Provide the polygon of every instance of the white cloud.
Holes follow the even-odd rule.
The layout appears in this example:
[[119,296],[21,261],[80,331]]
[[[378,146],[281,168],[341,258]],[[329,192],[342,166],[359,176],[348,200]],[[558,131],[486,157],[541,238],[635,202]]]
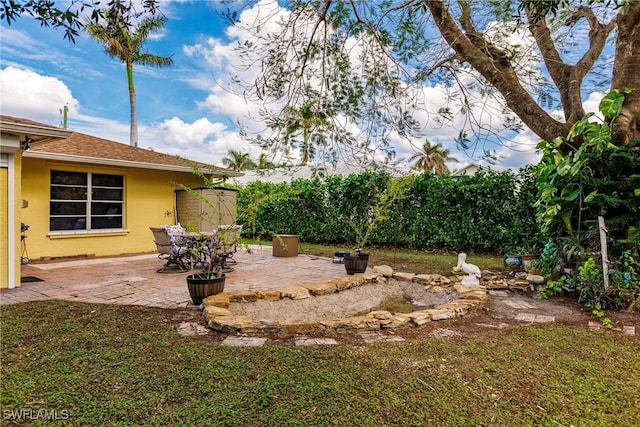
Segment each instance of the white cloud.
[[225,126],[219,123],[211,123],[208,119],[204,118],[199,119],[192,123],[186,123],[179,118],[175,117],[160,123],[159,129],[164,131],[163,140],[167,145],[174,146],[181,148],[193,148],[209,142],[211,137],[218,137],[222,135],[226,128]]
[[2,114],[28,118],[50,124],[59,124],[61,120],[60,111],[64,105],[68,106],[70,114],[77,114],[79,110],[78,102],[64,83],[55,77],[43,76],[32,71],[11,66],[0,70],[1,99],[0,106]]
[[[244,152],[251,152],[250,148],[246,142],[242,141],[234,131],[228,129],[223,123],[212,123],[206,118],[201,118],[188,123],[177,117],[163,121],[158,127],[141,132],[140,146],[147,147],[163,152],[168,152],[203,162],[220,166],[222,158],[227,156],[229,149]],[[252,156],[256,157],[260,154],[253,151]]]
[[601,92],[592,92],[589,96],[583,103],[583,108],[587,113],[592,112],[596,114],[594,115],[601,120],[605,120],[599,110],[599,104],[606,94]]

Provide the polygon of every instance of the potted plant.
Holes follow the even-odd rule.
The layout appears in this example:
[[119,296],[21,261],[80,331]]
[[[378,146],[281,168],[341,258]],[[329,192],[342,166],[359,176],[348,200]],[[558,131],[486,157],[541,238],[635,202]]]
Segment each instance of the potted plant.
[[561,245],[561,249],[564,255],[565,266],[563,267],[565,274],[572,276],[576,274],[578,265],[586,256],[585,238],[579,233],[573,233],[560,239]]
[[369,254],[363,251],[373,231],[383,222],[389,218],[390,209],[394,203],[404,197],[408,186],[408,182],[406,178],[389,178],[384,188],[377,185],[373,186],[373,195],[369,206],[363,211],[354,212],[349,216],[343,218],[351,227],[355,233],[356,239],[355,251],[349,253],[345,253],[343,258],[345,267],[347,274],[364,273],[368,265]]
[[[216,247],[225,247],[226,243],[223,239],[228,238],[226,232],[230,229],[222,226],[223,218],[236,218],[236,206],[230,207],[224,204],[216,205],[200,191],[197,191],[190,187],[174,182],[175,187],[195,197],[206,207],[209,214],[202,213],[196,217],[200,224],[207,223],[214,226],[206,229],[215,229],[214,233],[201,231],[187,224],[190,231],[189,235],[191,259],[191,270],[199,270],[186,276],[188,290],[194,305],[201,305],[203,298],[223,292],[227,275],[223,271],[223,260],[226,255],[219,251],[216,251]],[[202,166],[188,159],[179,157],[191,170],[193,174],[202,180],[204,188],[212,190],[221,190],[224,180],[218,181],[202,171]]]
[[[173,182],[176,187],[196,197],[208,208],[209,214],[196,216],[200,223],[207,222],[214,225],[215,230],[214,234],[198,231],[191,227],[193,240],[190,250],[192,255],[192,269],[200,271],[190,274],[186,277],[188,289],[194,304],[199,305],[205,297],[223,292],[226,279],[225,273],[232,270],[227,264],[236,248],[243,226],[235,224],[223,224],[231,217],[235,223],[242,217],[244,225],[255,225],[259,205],[265,202],[269,197],[260,198],[240,213],[235,204],[231,207],[223,204],[216,205],[201,192],[179,183]],[[212,190],[223,190],[224,179],[218,181],[203,172],[201,166],[185,158],[180,158],[191,170],[193,174],[202,180],[203,187]],[[249,247],[245,246],[246,250],[250,252]],[[206,168],[214,169],[213,165]]]
[[529,242],[522,250],[520,257],[522,261],[524,269],[527,273],[534,274],[538,273],[537,264],[540,257],[540,245],[536,242]]
[[191,264],[192,268],[201,269],[198,272],[192,273],[186,276],[187,285],[189,293],[194,305],[200,305],[203,299],[209,296],[217,294],[223,291],[225,286],[226,276],[223,271],[220,256],[216,254],[213,246],[220,243],[216,241],[218,232],[212,236],[205,233],[193,233],[196,234],[189,239],[191,243],[190,248],[192,262]]

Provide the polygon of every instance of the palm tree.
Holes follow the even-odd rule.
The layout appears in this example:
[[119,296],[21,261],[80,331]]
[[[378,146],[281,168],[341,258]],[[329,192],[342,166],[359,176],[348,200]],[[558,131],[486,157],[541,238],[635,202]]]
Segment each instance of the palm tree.
[[106,53],[113,57],[118,59],[126,64],[129,91],[131,115],[130,143],[134,148],[138,146],[137,118],[135,90],[133,76],[133,64],[139,64],[158,67],[169,66],[173,64],[172,58],[160,56],[147,52],[142,46],[152,32],[163,27],[165,23],[165,18],[147,17],[139,22],[136,27],[130,28],[122,15],[107,10],[104,14],[105,18],[104,22],[96,23],[90,21],[85,25],[85,29],[91,37],[103,45]]
[[329,124],[327,112],[318,110],[315,101],[307,100],[299,109],[292,107],[285,107],[283,114],[287,117],[286,121],[285,142],[289,142],[292,136],[302,131],[302,136],[301,151],[302,157],[300,165],[304,167],[315,155],[315,147],[309,139],[313,138],[315,143],[321,143],[323,138],[316,137],[322,134],[322,129],[326,128]]
[[259,156],[258,162],[256,166],[256,169],[260,170],[267,169],[272,169],[276,167],[276,165],[271,161],[270,161],[265,153],[261,153],[260,158]]
[[242,153],[238,151],[232,150],[228,150],[228,157],[223,158],[222,161],[223,165],[233,170],[233,171],[252,170],[256,168],[255,164],[250,158],[248,153]]
[[449,149],[443,149],[441,145],[436,143],[432,145],[429,140],[426,140],[422,147],[422,151],[413,155],[409,158],[409,162],[415,162],[413,169],[427,171],[432,171],[437,175],[443,175],[449,171],[444,162],[450,161],[457,162],[456,158],[449,156]]

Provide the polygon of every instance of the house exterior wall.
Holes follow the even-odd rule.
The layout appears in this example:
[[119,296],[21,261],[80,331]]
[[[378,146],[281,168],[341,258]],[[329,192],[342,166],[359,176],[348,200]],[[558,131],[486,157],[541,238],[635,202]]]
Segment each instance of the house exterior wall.
[[[189,172],[179,172],[121,167],[111,167],[50,161],[33,158],[24,158],[22,178],[22,199],[27,200],[29,207],[22,209],[22,222],[30,226],[27,232],[27,242],[29,255],[32,260],[79,256],[102,256],[149,252],[154,252],[156,248],[149,227],[154,227],[164,224],[173,224],[175,216],[174,205],[176,188],[172,183],[179,183],[189,186],[197,186],[202,184],[201,180]],[[73,172],[113,174],[124,176],[124,209],[123,230],[116,232],[90,232],[84,231],[77,234],[49,233],[49,209],[51,170],[57,170]]]
[[1,166],[0,169],[0,253],[2,253],[2,258],[0,261],[0,287],[5,288],[9,287],[9,245],[8,232],[9,228],[8,207],[8,167]]
[[13,135],[2,134],[0,145],[2,153],[2,159],[0,169],[0,288],[11,288],[20,286],[20,253],[21,248],[19,235],[20,225],[20,186],[19,173],[21,166],[21,153],[19,149],[19,139]]

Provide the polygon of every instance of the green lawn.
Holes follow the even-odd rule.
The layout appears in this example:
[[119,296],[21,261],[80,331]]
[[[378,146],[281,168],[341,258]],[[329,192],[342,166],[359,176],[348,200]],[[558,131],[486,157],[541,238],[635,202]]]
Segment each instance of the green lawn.
[[[113,306],[51,301],[2,306],[1,321],[2,364],[1,399],[3,425],[14,425],[13,415],[20,413],[35,417],[56,414],[67,425],[144,425],[289,426],[391,426],[443,425],[460,426],[495,425],[518,426],[628,426],[640,424],[640,340],[609,331],[593,331],[556,326],[524,326],[509,330],[492,330],[480,337],[427,338],[397,343],[380,343],[358,348],[350,345],[313,347],[271,345],[247,348],[231,347],[178,335],[171,320],[174,312],[149,308]],[[51,425],[41,418],[37,423]]]
[[[365,251],[370,254],[369,266],[385,264],[391,266],[397,271],[425,273],[451,274],[452,270],[457,264],[457,253],[450,252],[403,249],[367,247]],[[478,266],[483,270],[487,270],[497,272],[505,269],[504,256],[468,253],[467,262]],[[299,243],[299,253],[331,257],[334,250],[347,251],[354,249],[346,245],[329,246],[317,244]],[[271,242],[262,241],[244,240],[245,244],[258,244],[271,245]]]

